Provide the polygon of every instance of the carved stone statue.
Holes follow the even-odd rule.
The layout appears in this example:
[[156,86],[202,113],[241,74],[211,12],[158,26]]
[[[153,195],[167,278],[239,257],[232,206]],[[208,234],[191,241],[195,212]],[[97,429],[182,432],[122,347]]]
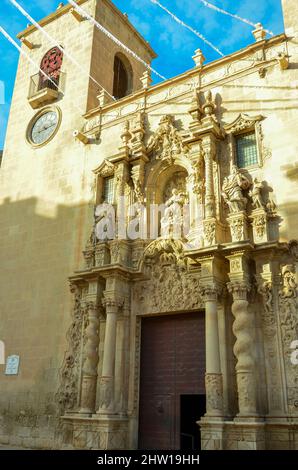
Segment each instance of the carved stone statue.
[[254,178],[253,185],[252,189],[249,194],[251,196],[252,200],[252,204],[254,209],[263,208],[265,207],[265,203],[263,193],[264,187],[264,183],[259,181],[257,178]]
[[244,211],[248,202],[247,198],[243,195],[243,191],[249,189],[251,183],[235,165],[233,165],[231,174],[227,177],[224,180],[222,188],[222,196],[224,200],[227,204],[230,210],[230,213],[236,213],[240,211]]
[[163,218],[161,220],[161,237],[167,237],[172,236],[176,234],[180,238],[183,231],[183,207],[187,200],[187,194],[178,190],[179,189],[172,189],[172,195],[165,204],[166,207]]

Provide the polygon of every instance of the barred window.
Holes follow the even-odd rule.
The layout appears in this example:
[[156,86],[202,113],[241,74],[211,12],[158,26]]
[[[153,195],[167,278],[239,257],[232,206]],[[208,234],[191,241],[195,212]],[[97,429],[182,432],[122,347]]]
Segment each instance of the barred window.
[[236,143],[236,147],[237,165],[239,168],[243,168],[248,167],[254,165],[258,163],[258,157],[257,146],[256,135],[254,131],[249,133],[243,134],[235,137]]
[[106,177],[108,178],[104,178],[103,191],[103,201],[109,204],[113,204],[114,200],[114,177]]

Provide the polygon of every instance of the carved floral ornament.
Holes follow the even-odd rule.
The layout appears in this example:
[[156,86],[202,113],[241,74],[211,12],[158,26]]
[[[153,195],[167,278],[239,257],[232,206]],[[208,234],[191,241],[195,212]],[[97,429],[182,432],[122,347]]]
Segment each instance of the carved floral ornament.
[[148,313],[190,310],[203,308],[203,304],[199,292],[199,272],[192,272],[189,268],[189,261],[184,253],[184,246],[181,241],[172,239],[158,239],[149,244],[145,250],[143,257],[144,269],[145,276],[148,276],[148,280],[136,283],[134,291],[134,297],[143,314]]
[[174,117],[170,115],[166,115],[161,118],[158,127],[154,134],[150,137],[147,146],[147,153],[150,154],[154,152],[155,158],[158,160],[167,160],[170,164],[174,162],[176,157],[184,153],[188,153],[188,148],[183,143],[182,138],[178,131],[174,125]]

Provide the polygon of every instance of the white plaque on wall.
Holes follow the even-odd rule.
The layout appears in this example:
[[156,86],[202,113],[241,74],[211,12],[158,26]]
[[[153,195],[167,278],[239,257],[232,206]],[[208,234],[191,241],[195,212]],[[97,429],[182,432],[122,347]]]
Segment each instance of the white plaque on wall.
[[12,355],[7,357],[6,364],[5,375],[17,375],[19,370],[19,365],[20,357],[17,355]]

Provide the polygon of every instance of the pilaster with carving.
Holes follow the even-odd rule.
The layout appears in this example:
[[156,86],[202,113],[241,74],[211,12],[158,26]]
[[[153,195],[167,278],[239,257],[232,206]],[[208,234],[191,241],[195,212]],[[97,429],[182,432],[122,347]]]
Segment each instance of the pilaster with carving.
[[99,345],[99,319],[98,308],[95,301],[87,301],[85,308],[87,312],[88,325],[85,333],[86,337],[86,341],[84,346],[83,357],[82,380],[81,389],[80,412],[81,413],[91,414],[95,412],[96,391],[97,381],[97,367],[99,359],[99,355],[98,351]]
[[287,381],[287,400],[289,412],[296,415],[298,414],[298,378],[296,370],[297,366],[293,365],[291,361],[291,354],[292,352],[291,345],[293,341],[297,340],[298,336],[298,296],[297,273],[296,268],[297,264],[296,247],[290,245],[290,253],[294,262],[293,264],[281,265],[281,288],[279,292],[279,316],[281,329],[283,353],[285,358],[285,365]]
[[58,404],[61,416],[65,412],[77,410],[80,392],[81,362],[81,346],[85,328],[85,313],[82,304],[82,287],[71,282],[70,289],[74,297],[74,299],[71,324],[67,333],[68,347],[60,373],[60,379],[59,388],[56,397],[56,401]]
[[278,262],[271,253],[267,253],[265,258],[257,257],[256,261],[257,275],[256,273],[257,289],[262,301],[260,307],[265,355],[265,365],[267,381],[267,388],[268,406],[269,414],[279,416],[285,413],[283,395],[283,363],[280,352],[279,328],[278,319],[278,290],[279,286],[278,267]]

